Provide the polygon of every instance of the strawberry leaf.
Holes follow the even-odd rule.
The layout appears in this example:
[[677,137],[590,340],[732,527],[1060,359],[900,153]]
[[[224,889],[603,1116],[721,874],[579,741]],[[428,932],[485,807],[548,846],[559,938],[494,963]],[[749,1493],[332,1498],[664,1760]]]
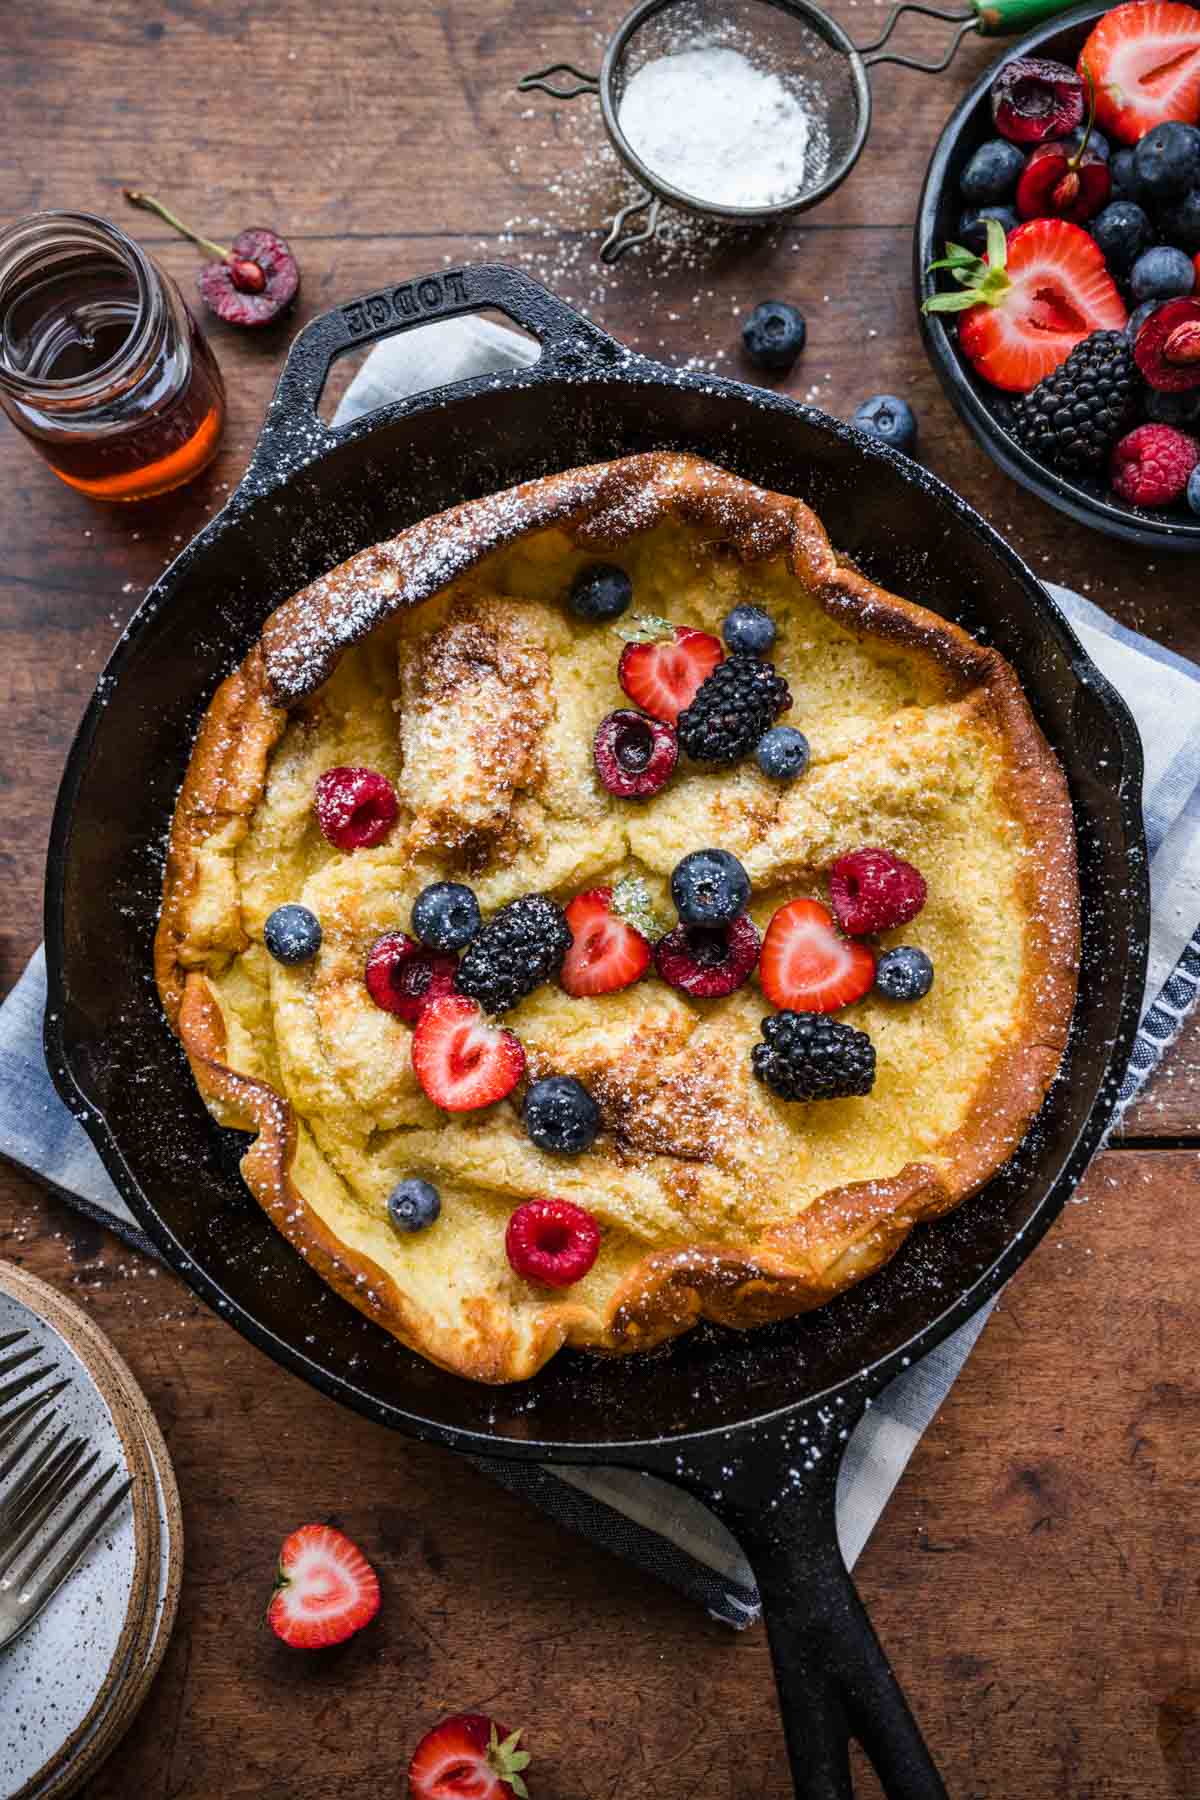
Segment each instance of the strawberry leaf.
[[488,1753],[488,1762],[502,1784],[509,1786],[518,1800],[529,1800],[529,1792],[521,1772],[528,1767],[532,1760],[531,1753],[518,1748],[523,1729],[512,1732],[503,1742],[499,1741],[495,1722],[491,1726]]
[[923,304],[922,310],[926,313],[967,311],[981,303],[978,294],[973,292],[960,292],[956,293],[946,292],[931,296]]
[[635,616],[631,623],[613,626],[615,633],[627,643],[648,643],[665,641],[674,638],[675,628],[670,621],[655,615],[641,614]]
[[614,889],[610,911],[652,944],[662,935],[662,926],[655,913],[652,900],[645,880],[637,876],[628,876],[619,881]]
[[987,263],[990,270],[996,272],[1004,270],[1007,258],[1007,238],[1003,225],[996,219],[990,218],[986,220],[987,248]]

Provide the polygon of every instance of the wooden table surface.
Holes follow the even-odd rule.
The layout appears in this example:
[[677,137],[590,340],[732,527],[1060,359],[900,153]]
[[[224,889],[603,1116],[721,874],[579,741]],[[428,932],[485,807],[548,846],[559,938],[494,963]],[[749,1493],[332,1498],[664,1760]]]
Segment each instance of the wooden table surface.
[[[668,358],[743,375],[739,317],[761,297],[787,297],[808,314],[810,343],[787,389],[844,416],[871,391],[907,394],[921,418],[923,457],[1005,532],[1032,564],[1182,652],[1200,653],[1196,563],[1152,558],[1071,526],[996,472],[951,414],[921,354],[909,285],[910,232],[923,167],[946,112],[993,51],[972,42],[942,78],[879,71],[872,139],[851,181],[813,216],[771,236],[734,243],[678,230],[670,247],[602,272],[594,254],[618,184],[588,101],[571,108],[512,91],[522,71],[564,56],[593,66],[621,0],[450,0],[427,8],[274,0],[48,0],[6,10],[0,38],[0,219],[57,206],[117,217],[192,291],[197,254],[119,200],[122,183],[148,187],[216,239],[265,221],[289,237],[304,269],[298,320],[369,289],[473,258],[514,261],[580,303],[617,336]],[[535,1800],[777,1800],[790,1794],[762,1629],[736,1635],[545,1520],[445,1453],[412,1445],[335,1407],[268,1362],[175,1282],[11,1169],[0,1170],[0,1252],[82,1299],[132,1364],[164,1425],[181,1481],[188,1536],[183,1608],[164,1670],[128,1739],[86,1790],[88,1800],[317,1800],[402,1793],[402,1767],[417,1736],[441,1712],[479,1703],[529,1730]],[[957,1800],[1177,1800],[1200,1794],[1198,1263],[1200,1031],[1195,1025],[1043,1246],[1016,1279],[903,1479],[858,1566],[861,1588]],[[2,971],[5,991],[38,941],[44,845],[61,764],[98,671],[142,590],[238,481],[281,361],[288,328],[255,339],[205,319],[229,386],[230,420],[219,462],[189,491],[143,507],[99,509],[60,485],[14,433],[0,425]],[[261,1624],[275,1549],[289,1528],[335,1515],[381,1569],[386,1599],[380,1624],[331,1658],[307,1660],[276,1645]],[[879,28],[879,6],[841,0],[831,9],[861,38]],[[938,28],[919,24],[910,41],[930,50]]]

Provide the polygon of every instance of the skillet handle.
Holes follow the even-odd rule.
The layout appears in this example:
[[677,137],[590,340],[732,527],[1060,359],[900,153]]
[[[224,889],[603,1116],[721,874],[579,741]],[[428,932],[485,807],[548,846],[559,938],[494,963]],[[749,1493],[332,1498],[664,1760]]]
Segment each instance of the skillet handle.
[[741,1543],[758,1582],[771,1649],[796,1800],[853,1800],[848,1743],[855,1738],[869,1754],[888,1800],[947,1800],[947,1792],[868,1617],[837,1545],[835,1506],[838,1469],[854,1417],[828,1411],[789,1421],[789,1447],[781,1455],[779,1443],[718,1440],[711,1450],[690,1448],[685,1467],[675,1462],[654,1471],[687,1488],[717,1513]]
[[[616,341],[524,273],[501,264],[481,264],[441,270],[380,287],[314,318],[294,338],[242,485],[249,495],[260,493],[286,479],[315,456],[347,440],[383,418],[422,409],[472,384],[576,376],[613,366],[629,355]],[[350,350],[441,319],[476,313],[485,309],[497,309],[536,338],[542,348],[539,361],[517,375],[484,375],[407,396],[341,427],[326,425],[316,411],[332,362]]]

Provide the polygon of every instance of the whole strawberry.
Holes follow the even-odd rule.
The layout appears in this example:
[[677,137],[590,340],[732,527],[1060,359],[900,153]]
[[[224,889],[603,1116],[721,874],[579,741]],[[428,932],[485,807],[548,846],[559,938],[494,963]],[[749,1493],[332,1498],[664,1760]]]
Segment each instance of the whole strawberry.
[[482,1713],[462,1713],[446,1718],[423,1737],[414,1752],[408,1768],[408,1800],[514,1800],[528,1800],[529,1792],[522,1773],[530,1764],[531,1754],[520,1747],[521,1730],[512,1732]]

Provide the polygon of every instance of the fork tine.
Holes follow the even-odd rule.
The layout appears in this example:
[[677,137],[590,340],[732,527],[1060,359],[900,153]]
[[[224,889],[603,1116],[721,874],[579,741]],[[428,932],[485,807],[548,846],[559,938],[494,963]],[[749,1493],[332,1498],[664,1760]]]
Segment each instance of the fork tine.
[[5,1350],[28,1335],[27,1329],[23,1328],[0,1337],[0,1350]]
[[[35,1419],[30,1429],[18,1443],[8,1458],[0,1467],[0,1483],[1,1485],[16,1468],[28,1450],[37,1439],[50,1425],[56,1416],[53,1411],[40,1418]],[[35,1408],[35,1402],[30,1402],[27,1411]]]
[[40,1381],[55,1372],[53,1365],[45,1365],[29,1371],[0,1388],[0,1407],[4,1406],[11,1400],[26,1392]]
[[[95,1519],[84,1525],[75,1538],[51,1568],[38,1579],[32,1579],[37,1571],[30,1566],[23,1570],[19,1600],[31,1607],[31,1616],[35,1615],[74,1568],[130,1492],[133,1484],[132,1478],[127,1477],[109,1497]],[[49,1548],[54,1548],[116,1471],[117,1465],[113,1465],[100,1476],[57,1533]]]
[[[56,1588],[67,1579],[76,1564],[95,1541],[133,1486],[133,1478],[128,1476],[108,1497],[94,1519],[88,1523],[40,1580],[32,1580],[35,1570],[22,1570],[22,1590],[18,1596],[25,1606],[31,1607],[31,1617],[39,1613]],[[90,1507],[96,1496],[118,1470],[114,1462],[92,1485],[61,1530],[55,1535],[49,1548],[57,1545],[86,1507]]]
[[5,1375],[39,1357],[41,1353],[40,1345],[34,1345],[0,1360],[0,1375]]
[[[25,1401],[0,1417],[0,1451],[9,1443],[26,1420],[70,1384],[68,1378],[62,1378],[58,1383]],[[0,1481],[4,1475],[0,1473]]]
[[[94,1451],[91,1456],[79,1463],[79,1453],[85,1446],[84,1440],[78,1440],[79,1446],[64,1469],[60,1471],[49,1490],[44,1486],[31,1516],[27,1511],[21,1522],[21,1529],[16,1539],[0,1551],[0,1589],[10,1584],[11,1572],[22,1553],[37,1535],[51,1514],[70,1495],[99,1459],[100,1451]],[[42,1553],[39,1551],[31,1562],[39,1560]]]
[[42,1448],[18,1480],[0,1508],[0,1554],[2,1554],[8,1534],[15,1527],[30,1504],[35,1501],[48,1480],[52,1480],[57,1472],[60,1454],[69,1454],[72,1446],[68,1444],[65,1453],[59,1450],[67,1435],[68,1427],[63,1425]]

